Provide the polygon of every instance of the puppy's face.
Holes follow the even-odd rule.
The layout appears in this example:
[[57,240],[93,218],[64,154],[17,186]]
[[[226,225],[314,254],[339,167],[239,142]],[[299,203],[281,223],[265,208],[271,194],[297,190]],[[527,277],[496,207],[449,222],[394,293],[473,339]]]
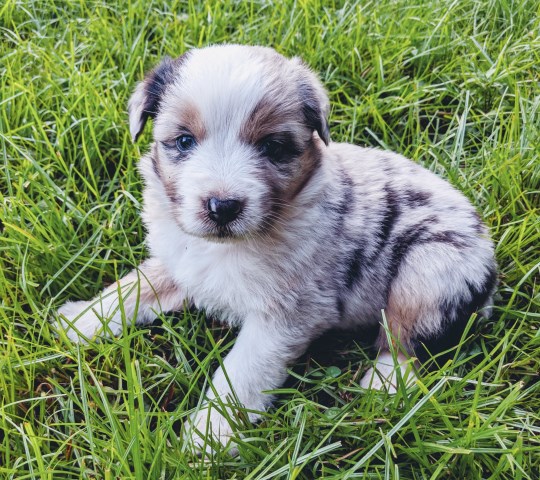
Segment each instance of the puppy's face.
[[327,123],[328,100],[317,78],[297,59],[287,59],[268,48],[237,46],[217,46],[189,52],[176,60],[166,59],[137,86],[129,105],[131,134],[136,140],[149,116],[154,119],[154,144],[151,151],[153,170],[169,199],[175,220],[187,234],[220,241],[256,237],[278,226],[281,211],[286,210],[307,184],[319,165],[321,150],[329,142]]

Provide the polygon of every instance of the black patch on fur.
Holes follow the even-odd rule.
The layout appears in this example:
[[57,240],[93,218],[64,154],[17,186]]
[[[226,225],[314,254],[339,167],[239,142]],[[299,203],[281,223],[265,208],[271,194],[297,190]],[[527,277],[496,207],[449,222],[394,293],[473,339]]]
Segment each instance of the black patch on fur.
[[412,247],[428,243],[444,243],[456,248],[467,248],[467,238],[459,233],[451,231],[442,231],[431,234],[428,226],[433,223],[434,219],[429,217],[423,221],[409,228],[395,237],[392,246],[388,270],[388,276],[390,283],[398,274],[400,266],[409,251]]
[[333,217],[334,231],[336,235],[343,235],[345,216],[349,214],[352,210],[354,205],[354,196],[353,191],[354,183],[352,178],[344,171],[340,171],[340,177],[339,182],[342,189],[342,193],[338,202],[333,200],[334,195],[328,195],[323,204],[323,209],[326,214]]
[[456,248],[465,248],[467,245],[467,239],[465,236],[453,231],[440,231],[429,236],[428,241],[443,243],[450,245]]
[[144,81],[146,95],[143,115],[146,116],[145,121],[147,117],[155,118],[159,108],[159,103],[167,85],[174,81],[176,68],[176,61],[169,57],[165,57],[161,63],[148,74]]
[[[325,211],[333,213],[335,217],[334,226],[334,233],[339,236],[344,236],[344,229],[345,217],[354,209],[354,181],[343,169],[340,173],[340,185],[342,188],[342,194],[338,203],[328,201],[324,204]],[[365,263],[365,247],[361,240],[356,240],[356,247],[351,253],[343,275],[344,283],[347,289],[351,289],[357,281],[361,278],[362,272],[362,268]]]
[[[484,306],[495,288],[497,277],[496,267],[493,264],[489,269],[480,285],[475,285],[469,282],[466,282],[468,293],[464,295],[442,301],[439,308],[443,319],[442,329],[438,333],[428,337],[422,336],[413,339],[415,346],[415,353],[421,362],[424,362],[433,355],[449,350],[458,344],[462,336],[466,326],[472,314]],[[452,353],[453,352],[437,357],[436,362],[440,365],[444,364]]]
[[387,157],[383,157],[380,161],[381,167],[383,172],[389,177],[391,177],[395,172],[395,167],[392,159],[391,159]]
[[387,239],[394,226],[395,223],[401,213],[401,208],[400,210],[399,203],[400,199],[398,194],[387,184],[384,188],[386,196],[386,205],[384,214],[381,223],[380,237],[383,241]]
[[330,138],[328,121],[323,112],[323,108],[314,88],[309,83],[301,83],[299,86],[299,93],[302,104],[302,111],[305,119],[306,125],[316,131],[323,142],[327,145],[329,144]]
[[342,211],[340,212],[342,215],[346,215],[352,209],[354,201],[353,188],[354,184],[353,180],[347,173],[343,171],[341,179],[341,182],[344,188],[344,192],[342,204]]
[[385,193],[385,203],[379,230],[376,234],[377,236],[377,244],[372,260],[379,256],[383,249],[388,243],[390,239],[390,235],[398,219],[401,214],[401,210],[399,204],[400,198],[396,191],[388,184],[383,189]]
[[365,262],[364,247],[359,247],[354,250],[349,261],[348,267],[345,276],[345,284],[348,289],[351,289],[357,281],[361,278],[362,272],[362,268]]
[[184,62],[187,57],[187,53],[175,59],[166,56],[158,66],[148,73],[143,81],[145,94],[143,109],[141,116],[141,128],[135,139],[136,141],[149,117],[154,119],[158,112],[162,96],[167,86],[174,81],[177,76],[179,66]]
[[343,189],[343,194],[341,198],[339,203],[333,207],[334,211],[341,217],[345,216],[350,212],[352,208],[354,203],[354,199],[353,190],[354,183],[352,179],[345,171],[341,171],[340,179],[340,183]]
[[403,197],[404,202],[407,206],[412,208],[416,208],[429,205],[429,201],[431,197],[431,193],[410,189],[409,189],[404,192]]
[[486,229],[482,219],[479,214],[475,211],[473,211],[472,214],[474,231],[478,234],[484,234],[486,233]]
[[400,265],[411,247],[418,245],[425,242],[426,236],[429,230],[426,224],[421,223],[408,228],[394,239],[390,255],[390,258],[388,270],[388,276],[391,281],[398,273]]
[[344,316],[345,311],[345,307],[344,302],[342,297],[338,294],[336,301],[336,307],[338,314],[340,320],[342,320]]

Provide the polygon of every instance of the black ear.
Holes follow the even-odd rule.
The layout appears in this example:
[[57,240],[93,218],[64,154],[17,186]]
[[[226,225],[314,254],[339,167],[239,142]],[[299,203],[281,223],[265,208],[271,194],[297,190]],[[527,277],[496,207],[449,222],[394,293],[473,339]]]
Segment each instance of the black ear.
[[300,88],[300,92],[302,100],[302,107],[307,125],[317,132],[322,141],[327,145],[330,143],[330,137],[328,119],[328,100],[322,88],[317,85],[316,87],[309,84],[303,84]]
[[292,60],[299,69],[299,77],[298,84],[300,101],[302,102],[302,108],[307,125],[317,132],[322,141],[327,145],[330,143],[330,137],[328,120],[329,108],[329,101],[325,90],[317,76],[311,70],[299,57],[294,57]]
[[178,70],[181,63],[185,56],[185,54],[177,59],[172,59],[166,56],[161,63],[146,75],[145,79],[137,85],[128,103],[129,121],[130,131],[133,141],[136,141],[143,130],[148,118],[155,118],[158,111],[161,98],[168,84],[173,83],[178,74]]

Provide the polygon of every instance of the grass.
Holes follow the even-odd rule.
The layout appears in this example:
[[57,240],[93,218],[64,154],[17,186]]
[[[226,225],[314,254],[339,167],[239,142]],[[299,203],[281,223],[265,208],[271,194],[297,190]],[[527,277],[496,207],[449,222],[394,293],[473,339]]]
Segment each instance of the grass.
[[[467,0],[450,2],[411,0],[242,2],[118,1],[5,0],[0,7],[0,146],[2,166],[0,182],[0,478],[34,479],[81,478],[193,479],[430,478],[537,479],[540,474],[540,262],[540,4],[534,0]],[[332,348],[316,349],[301,361],[259,426],[244,425],[237,459],[218,451],[211,462],[190,455],[179,434],[184,417],[195,407],[212,371],[235,337],[198,311],[163,315],[152,327],[127,329],[121,337],[82,347],[54,337],[47,320],[66,299],[88,299],[144,258],[143,229],[139,218],[141,183],[134,166],[150,140],[148,132],[136,146],[129,139],[124,107],[136,81],[165,54],[175,56],[190,48],[223,41],[269,45],[287,55],[300,55],[320,74],[332,100],[331,131],[333,139],[397,150],[446,178],[469,197],[491,228],[500,268],[500,288],[491,320],[471,319],[467,336],[444,369],[423,375],[416,389],[393,396],[360,390],[356,382],[371,362],[369,354],[354,341],[336,341]]]

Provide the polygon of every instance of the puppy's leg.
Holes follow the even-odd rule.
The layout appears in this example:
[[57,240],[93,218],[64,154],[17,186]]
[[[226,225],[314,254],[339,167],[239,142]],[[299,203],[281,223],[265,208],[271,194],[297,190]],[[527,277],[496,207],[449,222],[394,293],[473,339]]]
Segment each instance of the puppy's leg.
[[359,384],[362,388],[368,389],[385,390],[392,395],[397,392],[399,380],[398,376],[399,374],[407,386],[414,382],[415,376],[413,370],[412,360],[408,358],[401,352],[397,352],[395,359],[390,351],[386,350],[381,350],[377,358],[374,366],[369,369],[361,380]]
[[[248,414],[249,421],[256,421],[261,415],[256,411],[263,411],[271,404],[272,396],[263,392],[281,386],[287,377],[287,365],[304,352],[308,342],[305,337],[284,327],[279,327],[267,320],[253,317],[246,319],[233,348],[224,360],[224,368],[219,368],[214,375],[211,386],[206,393],[206,400],[201,409],[194,413],[185,426],[186,432],[198,451],[211,450],[204,438],[208,433],[225,446],[233,434],[233,429],[227,420],[218,410],[223,410],[223,404],[227,404],[226,413],[234,419],[234,412],[230,404],[239,403],[249,410],[256,410]],[[216,410],[215,405],[219,405]]]
[[[381,327],[377,343],[379,350],[375,365],[368,370],[360,382],[360,386],[367,389],[371,388],[379,390],[384,390],[392,394],[397,392],[400,376],[407,386],[413,384],[415,379],[414,368],[414,360],[409,358],[405,353],[410,354],[412,350],[410,344],[411,329],[421,312],[421,307],[414,297],[407,297],[405,304],[403,298],[391,292],[385,314],[386,324]],[[392,355],[390,344],[394,353]]]
[[112,284],[96,297],[89,301],[67,302],[58,311],[58,322],[65,330],[69,338],[75,341],[83,341],[91,338],[106,326],[114,336],[122,331],[122,310],[125,316],[126,321],[146,322],[154,319],[157,311],[170,311],[180,308],[184,300],[184,295],[170,277],[165,267],[156,259],[150,258],[119,281]]
[[[385,312],[389,333],[382,327],[378,342],[380,352],[379,359],[374,368],[369,370],[362,381],[362,387],[386,388],[389,392],[395,392],[397,384],[397,369],[400,369],[406,384],[415,380],[408,372],[415,365],[404,355],[397,355],[397,365],[390,361],[390,341],[396,351],[402,350],[424,362],[431,355],[443,352],[457,345],[472,314],[489,303],[496,283],[496,269],[493,259],[482,250],[474,254],[469,251],[435,243],[428,243],[411,250],[399,265],[399,274],[392,280]],[[376,376],[383,381],[376,380]]]

